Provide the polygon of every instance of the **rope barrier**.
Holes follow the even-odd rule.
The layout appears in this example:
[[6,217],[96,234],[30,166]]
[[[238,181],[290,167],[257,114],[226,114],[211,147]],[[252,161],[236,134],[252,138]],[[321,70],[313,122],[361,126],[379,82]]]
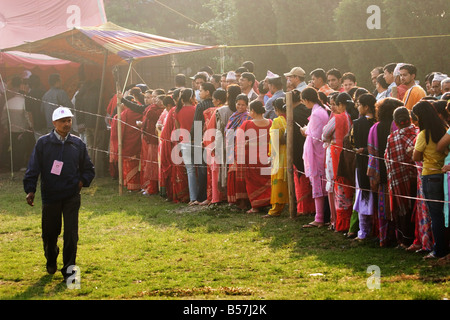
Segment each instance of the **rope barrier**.
[[[418,201],[425,201],[443,203],[450,203],[450,201],[446,201],[426,199],[415,197],[400,195],[385,193],[382,194]],[[122,121],[119,122],[142,133],[156,138],[160,141],[164,141],[172,143],[176,143],[176,141],[161,138],[158,136],[144,131],[137,127]],[[379,157],[372,155],[358,154],[360,155],[371,157],[384,161],[389,161],[393,163],[397,163],[402,165],[406,165],[421,169],[425,168],[425,167],[408,163],[400,162]],[[159,164],[158,161],[145,160],[140,158],[140,154],[138,157],[134,156],[121,156],[125,159],[138,160],[145,163]],[[119,154],[108,150],[104,150],[87,146],[88,150],[104,153],[109,155],[118,156]],[[330,181],[326,179],[322,179],[323,181],[332,182],[343,187],[348,187],[357,190],[373,192],[372,190],[370,190],[359,188],[334,181]],[[39,102],[44,102],[41,100],[22,93],[18,93],[8,89],[5,90]],[[261,169],[266,167],[263,166],[251,166],[238,164],[241,169]],[[71,108],[73,111],[90,115],[104,118],[105,116]],[[351,153],[359,154],[357,152],[351,149],[349,149],[339,146],[335,146]],[[22,129],[23,132],[36,133],[32,130],[27,128],[21,128],[14,126],[18,129]],[[198,147],[210,151],[215,150],[212,148],[193,145],[191,147]],[[322,143],[329,143],[315,137],[310,137],[313,139]],[[279,167],[278,169],[288,170],[293,169],[286,167]],[[59,107],[60,105],[49,102],[45,103]],[[195,165],[194,163],[193,167],[205,167],[205,165]],[[171,164],[174,166],[184,166],[184,164]],[[299,170],[294,170],[299,173],[304,174],[306,173]],[[268,135],[267,133],[257,137],[260,138]],[[296,122],[293,122],[299,127],[302,126]],[[266,166],[270,169],[270,163]],[[375,193],[380,194],[380,192],[374,192]],[[229,166],[229,163],[225,164]]]
[[360,39],[337,40],[321,41],[309,41],[305,42],[283,43],[268,44],[238,45],[222,45],[218,48],[241,48],[264,47],[286,46],[305,45],[325,44],[348,43],[371,42],[382,41],[405,40],[430,39],[446,37],[450,37],[450,35],[446,35],[439,35],[417,36],[394,37],[388,38],[382,38]]

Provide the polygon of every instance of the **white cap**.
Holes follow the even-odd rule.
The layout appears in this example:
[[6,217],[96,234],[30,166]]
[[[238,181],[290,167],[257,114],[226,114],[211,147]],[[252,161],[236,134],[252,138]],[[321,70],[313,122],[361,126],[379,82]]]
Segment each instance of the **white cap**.
[[406,64],[404,63],[398,63],[395,68],[393,72],[393,74],[395,77],[400,76],[400,68]]
[[234,71],[230,71],[227,73],[226,80],[236,80],[236,76]]
[[440,82],[448,78],[449,77],[445,74],[435,74],[433,78],[433,82],[436,81]]
[[63,107],[58,107],[58,108],[54,110],[52,117],[52,121],[56,121],[60,119],[69,117],[73,117],[73,115],[69,108]]
[[275,74],[269,70],[267,73],[266,78],[267,79],[274,79],[279,78],[281,77],[277,74]]

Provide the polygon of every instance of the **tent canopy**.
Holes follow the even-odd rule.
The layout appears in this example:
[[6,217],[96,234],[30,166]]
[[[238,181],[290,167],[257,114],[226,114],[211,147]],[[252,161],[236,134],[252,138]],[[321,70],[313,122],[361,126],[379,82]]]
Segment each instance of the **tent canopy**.
[[111,67],[116,65],[125,64],[130,61],[151,57],[204,50],[216,48],[215,46],[208,46],[171,39],[128,29],[116,25],[110,22],[104,24],[96,27],[79,27],[44,39],[14,47],[4,49],[3,51],[18,51],[42,54],[57,58],[86,64],[103,65],[105,53],[108,52],[108,58],[107,65]]

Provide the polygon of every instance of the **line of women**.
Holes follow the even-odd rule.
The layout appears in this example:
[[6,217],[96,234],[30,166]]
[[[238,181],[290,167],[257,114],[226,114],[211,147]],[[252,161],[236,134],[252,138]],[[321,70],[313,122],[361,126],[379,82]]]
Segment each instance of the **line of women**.
[[[350,92],[334,92],[324,99],[314,87],[307,87],[301,91],[293,90],[294,123],[294,178],[298,214],[314,214],[314,221],[303,226],[307,228],[327,227],[357,241],[376,238],[381,247],[394,246],[413,252],[427,252],[426,258],[444,257],[449,253],[448,230],[449,217],[448,174],[450,170],[450,157],[446,158],[450,144],[450,132],[446,114],[447,102],[422,99],[410,112],[399,99],[389,97],[378,100],[364,88],[358,88]],[[229,85],[226,90],[214,90],[205,82],[200,90],[203,104],[198,103],[193,88],[176,89],[168,100],[161,97],[164,112],[158,112],[157,131],[146,133],[159,135],[158,156],[159,192],[170,201],[209,206],[228,204],[252,214],[262,212],[262,218],[280,217],[289,201],[286,135],[286,107],[284,97],[274,101],[276,116],[273,120],[264,118],[266,110],[262,98],[250,101],[237,84]],[[206,183],[201,183],[200,169],[206,167]],[[194,119],[198,119],[201,111],[201,128],[196,127]],[[198,136],[199,129],[202,142],[198,144],[192,135]],[[211,98],[211,106],[205,108],[203,102]],[[200,198],[199,194],[205,194],[207,198]]]

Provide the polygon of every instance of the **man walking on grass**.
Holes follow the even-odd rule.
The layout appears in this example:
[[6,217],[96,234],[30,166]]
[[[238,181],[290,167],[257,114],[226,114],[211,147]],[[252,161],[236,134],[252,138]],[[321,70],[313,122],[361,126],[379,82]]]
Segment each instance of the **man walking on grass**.
[[82,187],[89,187],[95,175],[94,166],[89,157],[85,143],[79,138],[70,134],[73,115],[69,108],[59,107],[53,113],[52,118],[54,129],[48,134],[43,136],[37,141],[30,159],[23,181],[27,204],[33,207],[38,178],[41,177],[42,218],[42,236],[45,256],[47,260],[46,266],[48,274],[54,274],[57,270],[57,258],[60,250],[57,244],[58,237],[61,231],[62,217],[64,218],[64,227],[63,266],[61,270],[65,280],[73,274],[72,269],[75,265],[78,237],[78,214],[80,206],[80,192]]

